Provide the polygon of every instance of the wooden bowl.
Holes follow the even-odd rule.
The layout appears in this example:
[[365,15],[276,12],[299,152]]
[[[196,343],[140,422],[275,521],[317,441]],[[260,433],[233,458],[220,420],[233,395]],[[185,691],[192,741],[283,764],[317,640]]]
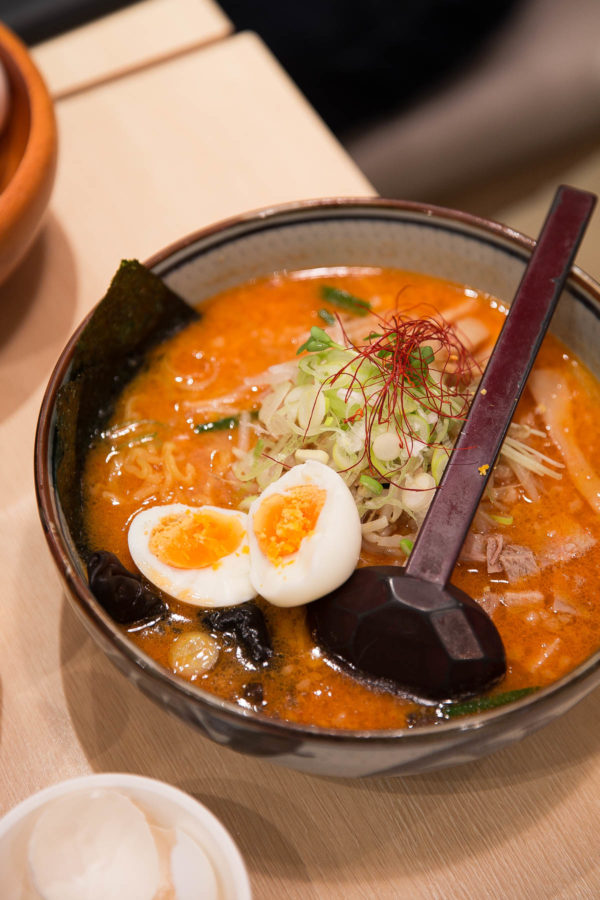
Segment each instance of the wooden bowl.
[[40,228],[51,193],[55,175],[57,151],[57,136],[53,105],[45,83],[23,43],[7,28],[0,24],[0,61],[5,68],[9,86],[9,103],[7,123],[0,136],[0,282],[4,281],[23,258]]

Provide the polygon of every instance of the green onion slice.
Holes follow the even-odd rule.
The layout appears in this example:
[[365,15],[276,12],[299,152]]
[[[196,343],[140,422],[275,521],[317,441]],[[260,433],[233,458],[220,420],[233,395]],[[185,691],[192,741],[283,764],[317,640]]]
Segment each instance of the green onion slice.
[[513,524],[514,520],[512,516],[507,516],[492,514],[489,516],[499,524],[508,526]]
[[193,429],[198,434],[202,433],[232,429],[239,425],[239,415],[225,417],[217,420],[200,424],[196,424]]
[[374,495],[378,495],[382,493],[383,489],[383,485],[378,481],[374,478],[368,475],[364,474],[360,476],[360,483],[366,488]]
[[400,549],[404,552],[406,556],[409,556],[413,548],[414,543],[411,539],[407,538],[400,539]]
[[321,319],[323,321],[328,325],[334,325],[336,320],[334,316],[327,309],[323,308],[318,311],[318,315]]
[[371,303],[359,298],[344,290],[330,286],[323,285],[321,289],[321,294],[322,298],[333,305],[351,312],[359,316],[365,316],[372,310]]
[[527,688],[517,689],[498,694],[478,698],[460,703],[450,704],[441,704],[440,710],[444,717],[451,718],[484,711],[502,706],[516,701],[532,693],[539,689],[536,687],[525,687]]

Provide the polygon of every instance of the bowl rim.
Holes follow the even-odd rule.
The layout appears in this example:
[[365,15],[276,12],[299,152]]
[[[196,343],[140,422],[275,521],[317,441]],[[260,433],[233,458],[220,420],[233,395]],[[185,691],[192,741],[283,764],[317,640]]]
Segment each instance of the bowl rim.
[[[54,423],[54,415],[57,391],[68,373],[75,344],[96,309],[96,303],[72,335],[62,352],[50,377],[41,405],[35,436],[34,464],[35,486],[39,515],[52,557],[66,586],[69,599],[85,622],[102,635],[133,669],[141,669],[170,693],[200,703],[234,723],[244,722],[258,728],[263,734],[330,743],[382,745],[386,746],[399,740],[419,742],[425,739],[475,732],[492,721],[517,719],[528,707],[542,705],[567,688],[574,689],[600,668],[600,649],[560,679],[510,703],[457,719],[452,718],[415,728],[387,729],[337,729],[297,723],[269,717],[259,712],[242,708],[174,675],[133,644],[99,605],[84,579],[80,578],[71,560],[67,543],[62,537],[61,524],[52,488],[52,475],[47,471]],[[149,257],[143,265],[153,269],[168,258],[199,241],[230,229],[303,214],[308,210],[316,212],[376,208],[417,214],[425,219],[436,218],[449,225],[453,223],[482,232],[496,244],[505,243],[525,259],[532,251],[536,241],[509,226],[465,212],[421,202],[371,197],[331,197],[296,201],[264,207],[225,219],[190,233]],[[567,284],[594,295],[600,304],[600,284],[576,266],[572,266]],[[577,699],[582,699],[595,685],[590,685]]]

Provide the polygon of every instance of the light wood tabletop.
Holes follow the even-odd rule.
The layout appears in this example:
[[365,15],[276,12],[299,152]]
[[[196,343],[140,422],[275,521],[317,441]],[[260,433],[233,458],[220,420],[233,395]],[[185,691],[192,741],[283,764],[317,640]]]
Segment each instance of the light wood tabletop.
[[[600,896],[600,691],[590,696],[560,720],[522,742],[470,766],[421,776],[356,781],[306,776],[217,746],[148,700],[107,661],[71,610],[51,561],[37,515],[32,474],[34,431],[43,391],[57,357],[77,324],[103,293],[122,256],[143,258],[184,234],[228,215],[282,201],[319,196],[371,194],[373,189],[254,34],[228,36],[116,77],[110,65],[94,85],[56,100],[60,141],[58,177],[45,227],[25,261],[0,290],[0,439],[2,443],[0,530],[0,815],[33,792],[66,778],[90,772],[128,771],[162,779],[186,790],[206,804],[230,830],[246,860],[256,900],[327,898],[462,900],[466,898],[595,898]],[[536,196],[513,213],[514,225],[537,230],[546,197]],[[587,252],[596,272],[600,232],[594,230]],[[600,179],[600,156],[585,180]]]
[[56,36],[32,48],[32,56],[44,74],[50,93],[55,100],[60,98],[223,38],[232,32],[232,24],[213,0],[139,0],[134,3],[71,31]]

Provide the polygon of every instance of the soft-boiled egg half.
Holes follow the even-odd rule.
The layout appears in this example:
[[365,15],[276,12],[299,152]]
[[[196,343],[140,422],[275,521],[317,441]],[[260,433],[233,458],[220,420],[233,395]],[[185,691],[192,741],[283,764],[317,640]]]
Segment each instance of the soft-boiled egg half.
[[139,513],[131,523],[128,534],[129,549],[136,566],[148,580],[165,592],[186,603],[204,607],[220,607],[236,605],[253,598],[256,594],[250,579],[250,570],[247,515],[240,511],[209,506],[191,507],[184,504],[171,504],[146,509]]
[[294,467],[266,488],[252,504],[248,515],[240,511],[209,506],[195,507],[179,504],[151,507],[139,513],[131,523],[128,536],[130,553],[137,567],[147,579],[166,593],[186,603],[204,607],[224,607],[243,603],[259,594],[272,604],[286,607],[304,604],[323,596],[343,583],[353,572],[359,557],[361,542],[360,518],[350,491],[339,474],[321,462],[310,460]]
[[301,605],[325,595],[340,585],[352,574],[358,561],[361,544],[361,527],[358,511],[350,491],[339,474],[321,462],[310,460],[292,468],[278,480],[267,487],[252,504],[249,512],[250,578],[255,591],[272,604],[285,607]]

